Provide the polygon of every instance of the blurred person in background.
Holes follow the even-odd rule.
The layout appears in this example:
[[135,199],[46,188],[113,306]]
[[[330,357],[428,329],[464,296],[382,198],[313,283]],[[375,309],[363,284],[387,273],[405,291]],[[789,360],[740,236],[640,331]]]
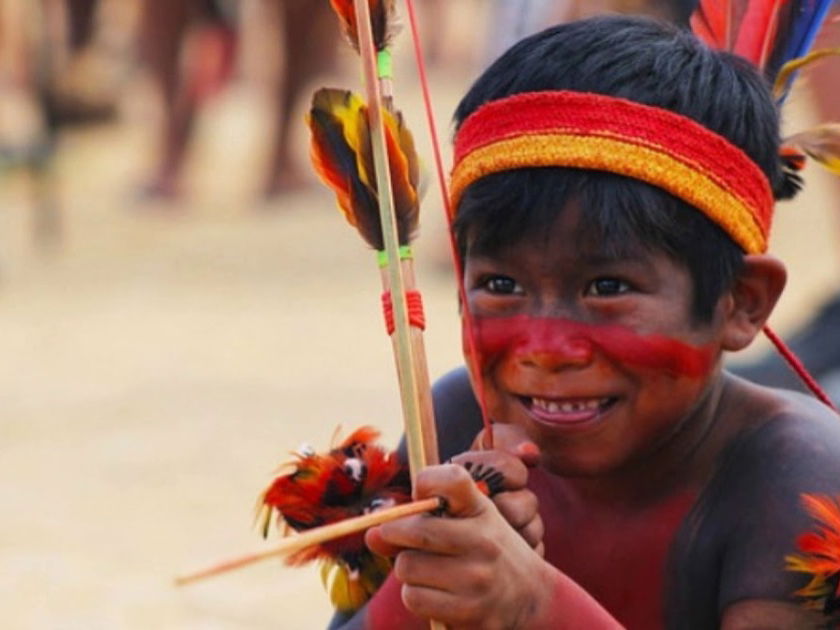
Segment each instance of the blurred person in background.
[[[107,26],[108,20],[104,13],[126,11],[133,14],[133,7],[128,3],[115,0],[43,0],[44,4],[52,7],[49,11],[54,30],[51,41],[53,65],[46,93],[48,111],[57,125],[111,121],[116,116],[118,95],[128,71],[131,56],[125,32],[117,32]],[[57,27],[61,33],[54,33]]]
[[139,47],[141,59],[147,67],[159,91],[162,102],[163,115],[159,136],[159,156],[149,180],[142,186],[141,195],[151,198],[174,198],[178,196],[181,173],[198,108],[224,85],[232,72],[236,40],[234,26],[234,7],[214,0],[143,0],[139,31]]
[[[237,46],[239,7],[233,0],[144,0],[140,28],[140,46],[141,56],[159,90],[163,105],[159,157],[150,178],[142,188],[143,197],[169,199],[179,196],[182,174],[196,117],[202,105],[225,85],[234,71]],[[262,193],[268,200],[307,181],[295,165],[289,139],[294,107],[305,84],[331,66],[337,35],[337,27],[328,2],[307,0],[260,0],[266,18],[260,27],[273,30],[270,36],[280,41],[281,73],[272,105],[276,111],[274,130],[269,134],[271,147]]]
[[294,117],[295,105],[303,95],[303,90],[314,78],[331,70],[334,64],[340,38],[336,19],[328,1],[312,2],[308,0],[263,0],[274,14],[274,22],[279,25],[279,36],[282,42],[281,59],[283,70],[278,84],[274,104],[277,112],[265,182],[262,193],[265,199],[269,200],[285,192],[293,190],[311,181],[308,164],[302,171],[293,158],[294,152],[290,142],[290,130],[301,121]]
[[65,125],[111,120],[116,112],[117,65],[111,56],[102,54],[104,40],[98,36],[97,21],[101,0],[0,0],[0,169],[23,168],[31,172],[34,219],[34,234],[37,242],[52,242],[59,233],[59,217],[51,167],[59,131]]
[[494,0],[485,56],[488,62],[496,57],[517,41],[551,24],[581,19],[603,13],[615,12],[620,13],[649,15],[684,25],[688,25],[688,19],[698,0]]

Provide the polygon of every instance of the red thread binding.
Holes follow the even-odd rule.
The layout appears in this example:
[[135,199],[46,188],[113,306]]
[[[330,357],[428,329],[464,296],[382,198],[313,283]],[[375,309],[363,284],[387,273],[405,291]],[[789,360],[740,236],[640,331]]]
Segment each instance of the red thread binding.
[[791,368],[817,398],[833,410],[838,410],[825,392],[811,375],[799,359],[776,333],[768,326],[764,326],[763,331],[765,335],[773,344],[779,353],[785,360]]
[[[421,293],[417,290],[411,290],[406,292],[409,324],[414,327],[424,331],[426,325]],[[394,333],[395,327],[393,309],[393,305],[390,291],[385,291],[381,297],[387,332],[389,336]]]

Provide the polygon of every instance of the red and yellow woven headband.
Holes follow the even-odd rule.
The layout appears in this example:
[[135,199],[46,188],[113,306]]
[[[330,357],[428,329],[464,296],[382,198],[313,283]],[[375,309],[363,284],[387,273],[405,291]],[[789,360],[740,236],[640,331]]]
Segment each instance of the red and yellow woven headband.
[[477,179],[496,172],[527,167],[567,167],[607,171],[644,181],[663,189],[697,208],[718,225],[748,253],[766,252],[774,201],[770,185],[763,171],[742,151],[724,138],[690,119],[670,111],[609,96],[569,91],[545,91],[519,94],[486,104],[469,116],[461,126],[456,136],[450,207],[455,211],[465,189]]

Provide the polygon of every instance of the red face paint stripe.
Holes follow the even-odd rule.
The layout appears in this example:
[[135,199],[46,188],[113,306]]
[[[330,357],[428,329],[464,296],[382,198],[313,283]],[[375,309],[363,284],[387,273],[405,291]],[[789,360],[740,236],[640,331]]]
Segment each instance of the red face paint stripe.
[[663,335],[643,335],[623,326],[585,324],[564,319],[538,318],[521,315],[513,317],[483,318],[476,319],[479,362],[483,368],[513,354],[524,356],[534,356],[557,363],[580,364],[588,347],[590,353],[598,353],[613,362],[664,372],[677,377],[696,378],[708,373],[715,359],[711,348],[694,346]]

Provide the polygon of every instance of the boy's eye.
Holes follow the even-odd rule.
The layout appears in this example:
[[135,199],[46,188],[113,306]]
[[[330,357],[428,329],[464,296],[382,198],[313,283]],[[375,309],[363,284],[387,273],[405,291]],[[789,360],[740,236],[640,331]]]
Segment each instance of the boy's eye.
[[482,283],[483,287],[490,293],[501,295],[508,295],[521,294],[522,290],[518,283],[512,278],[506,276],[498,275],[496,276],[490,276],[484,279]]
[[589,296],[611,296],[620,295],[630,290],[629,283],[619,279],[606,277],[604,278],[599,278],[591,282],[585,293]]

